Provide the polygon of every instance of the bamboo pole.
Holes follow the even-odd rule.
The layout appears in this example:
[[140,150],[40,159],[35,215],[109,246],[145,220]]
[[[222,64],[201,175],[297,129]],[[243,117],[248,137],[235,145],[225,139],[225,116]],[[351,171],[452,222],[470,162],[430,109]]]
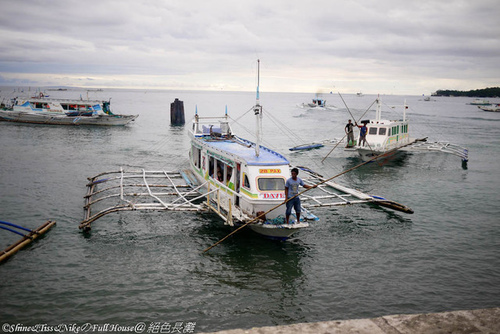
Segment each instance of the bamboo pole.
[[[371,159],[357,165],[338,174],[334,176],[324,180],[314,185],[310,188],[306,189],[294,196],[277,205],[260,215],[247,222],[227,235],[211,246],[205,249],[202,253],[204,253],[208,251],[224,241],[225,240],[232,235],[236,233],[245,227],[263,217],[268,213],[273,211],[282,205],[283,205],[294,198],[299,196],[313,188],[315,188],[318,186],[358,168],[379,158],[381,156],[376,156]],[[408,144],[391,150],[385,153],[386,154],[397,150],[403,147],[407,146],[412,144]]]
[[32,242],[39,237],[46,233],[49,229],[53,227],[56,223],[55,221],[51,221],[49,220],[41,226],[35,230],[34,230],[29,233],[12,245],[3,250],[0,256],[0,263],[6,260],[20,250]]

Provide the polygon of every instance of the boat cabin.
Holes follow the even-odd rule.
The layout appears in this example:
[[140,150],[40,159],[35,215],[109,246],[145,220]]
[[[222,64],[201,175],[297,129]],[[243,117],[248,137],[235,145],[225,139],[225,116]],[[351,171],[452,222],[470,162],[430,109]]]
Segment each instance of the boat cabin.
[[361,122],[367,125],[367,129],[366,140],[367,144],[363,146],[360,136],[357,142],[359,147],[362,147],[377,151],[390,150],[408,142],[409,138],[409,127],[408,120],[367,120]]

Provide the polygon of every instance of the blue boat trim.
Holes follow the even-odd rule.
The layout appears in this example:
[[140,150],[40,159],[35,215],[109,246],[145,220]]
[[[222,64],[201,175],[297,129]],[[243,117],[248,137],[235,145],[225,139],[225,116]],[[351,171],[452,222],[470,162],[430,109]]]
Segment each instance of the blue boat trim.
[[252,166],[265,166],[288,165],[290,164],[289,160],[281,154],[261,145],[260,148],[260,154],[257,158],[255,154],[255,143],[239,137],[235,136],[238,142],[232,139],[209,140],[213,137],[207,136],[197,137],[205,142],[205,144],[209,145],[214,152],[228,153],[238,157],[246,161],[247,165]]
[[304,145],[297,146],[289,149],[291,151],[306,150],[311,149],[324,147],[324,145],[319,143],[318,144],[314,144]]

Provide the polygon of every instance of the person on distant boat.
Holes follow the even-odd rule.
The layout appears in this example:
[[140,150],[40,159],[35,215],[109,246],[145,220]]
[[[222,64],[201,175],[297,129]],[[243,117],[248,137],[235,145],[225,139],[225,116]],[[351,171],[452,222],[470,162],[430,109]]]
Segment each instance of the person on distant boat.
[[[315,186],[311,186],[304,184],[303,180],[298,177],[299,172],[297,168],[293,168],[291,171],[291,178],[288,179],[285,184],[285,196],[287,200],[286,205],[286,224],[289,224],[289,218],[294,207],[296,213],[297,223],[300,222],[301,203],[298,195],[299,191],[298,190],[300,185],[307,189],[316,187]],[[289,199],[293,197],[293,199]]]
[[366,123],[362,123],[364,124],[361,126],[356,123],[356,125],[359,129],[360,127],[360,141],[359,143],[360,147],[362,142],[364,144],[361,146],[365,146],[366,142],[366,140],[367,128]]
[[347,135],[347,143],[346,147],[348,147],[352,146],[354,142],[354,138],[353,129],[354,125],[349,118],[347,125],[345,127],[345,131]]

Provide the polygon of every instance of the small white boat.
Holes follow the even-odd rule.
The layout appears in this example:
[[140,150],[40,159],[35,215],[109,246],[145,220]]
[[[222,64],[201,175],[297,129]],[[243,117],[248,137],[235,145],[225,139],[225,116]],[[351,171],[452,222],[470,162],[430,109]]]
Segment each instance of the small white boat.
[[0,120],[12,122],[42,124],[71,125],[93,125],[116,126],[126,125],[136,119],[139,115],[121,115],[112,113],[110,107],[110,101],[90,100],[52,99],[41,96],[26,99],[16,98],[12,107],[5,110],[0,110]]
[[326,100],[321,98],[317,95],[312,100],[312,102],[308,103],[301,103],[303,104],[299,106],[302,108],[309,109],[328,109],[332,110],[333,109],[337,109],[335,106],[331,105],[327,105],[327,101]]
[[362,159],[366,161],[370,160],[379,155],[381,159],[385,159],[397,153],[399,149],[410,145],[419,140],[410,137],[409,132],[409,121],[406,117],[407,104],[404,105],[403,120],[383,120],[381,117],[381,100],[377,97],[376,119],[360,121],[367,126],[365,141],[362,140],[361,131],[356,144],[353,149],[357,151]]
[[500,104],[493,104],[491,105],[479,105],[478,108],[484,111],[493,112],[500,112]]
[[474,99],[470,104],[470,105],[487,106],[492,104],[487,100],[478,99]]

